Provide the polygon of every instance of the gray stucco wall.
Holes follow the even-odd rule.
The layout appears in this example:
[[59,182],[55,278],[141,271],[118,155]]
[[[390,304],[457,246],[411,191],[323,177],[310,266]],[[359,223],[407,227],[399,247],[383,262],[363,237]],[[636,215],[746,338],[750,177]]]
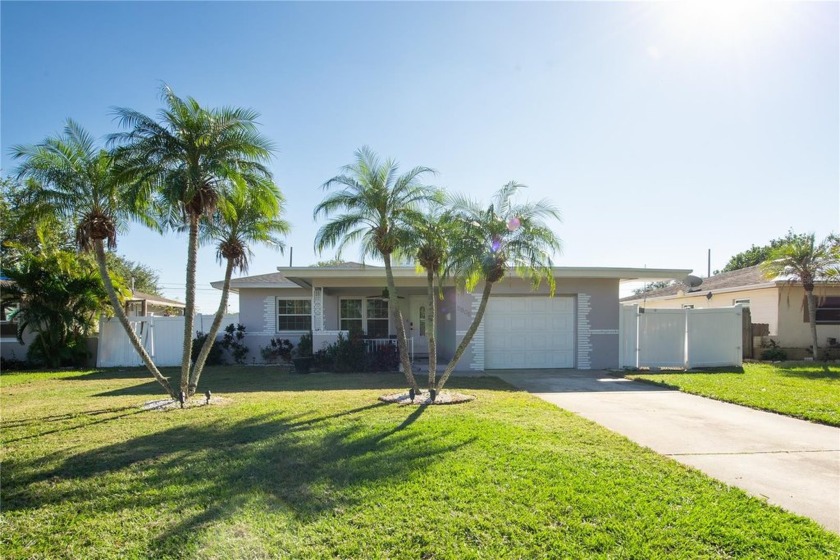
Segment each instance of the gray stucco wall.
[[249,349],[248,362],[262,363],[260,349],[268,345],[270,340],[274,337],[286,338],[296,345],[300,337],[300,333],[277,333],[277,315],[276,298],[282,296],[311,298],[311,291],[302,288],[282,289],[274,289],[241,289],[239,293],[240,321],[246,328],[246,336],[244,340]]
[[[601,369],[618,367],[619,279],[557,279],[555,296],[576,296],[576,369]],[[477,311],[483,285],[478,285],[473,293],[457,292],[456,306],[455,344],[459,344]],[[484,370],[484,337],[482,324],[457,366],[457,370]],[[520,295],[549,295],[548,287],[544,285],[534,292],[527,282],[518,278],[507,278],[494,285],[491,296]]]

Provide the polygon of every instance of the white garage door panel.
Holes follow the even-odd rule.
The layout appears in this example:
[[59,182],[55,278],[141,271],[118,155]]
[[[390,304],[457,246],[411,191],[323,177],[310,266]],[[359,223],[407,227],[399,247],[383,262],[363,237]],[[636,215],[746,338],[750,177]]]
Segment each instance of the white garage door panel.
[[574,297],[494,297],[490,299],[485,317],[485,368],[490,369],[522,369],[567,368],[574,367]]

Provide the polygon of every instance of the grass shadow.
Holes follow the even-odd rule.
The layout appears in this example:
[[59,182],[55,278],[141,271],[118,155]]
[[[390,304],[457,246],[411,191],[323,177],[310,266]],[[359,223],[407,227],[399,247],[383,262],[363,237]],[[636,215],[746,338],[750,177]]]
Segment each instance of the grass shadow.
[[140,509],[184,511],[176,526],[160,527],[149,552],[153,557],[176,557],[200,545],[201,526],[235,517],[242,504],[256,496],[304,524],[336,510],[354,506],[362,500],[372,481],[397,480],[425,470],[430,463],[471,443],[475,437],[446,442],[413,426],[426,407],[406,410],[407,416],[391,429],[372,422],[368,415],[384,402],[314,418],[268,413],[233,422],[218,421],[201,425],[181,425],[62,458],[29,460],[11,457],[4,470],[3,499],[5,511],[31,510],[70,502],[81,512],[93,507],[99,512],[122,512]]

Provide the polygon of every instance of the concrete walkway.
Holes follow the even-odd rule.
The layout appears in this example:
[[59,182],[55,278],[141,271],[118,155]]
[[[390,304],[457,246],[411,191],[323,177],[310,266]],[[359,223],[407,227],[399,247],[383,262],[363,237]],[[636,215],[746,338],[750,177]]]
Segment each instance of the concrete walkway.
[[795,513],[812,518],[829,530],[840,533],[840,429],[778,415],[611,376],[603,372],[563,370],[543,371],[496,371],[488,372],[547,401],[591,420],[661,454],[698,469],[711,476]]

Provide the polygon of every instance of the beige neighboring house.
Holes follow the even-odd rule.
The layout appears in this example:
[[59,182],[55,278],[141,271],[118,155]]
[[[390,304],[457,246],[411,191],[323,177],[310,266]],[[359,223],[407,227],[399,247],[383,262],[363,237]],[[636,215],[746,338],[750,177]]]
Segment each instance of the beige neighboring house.
[[[796,358],[804,356],[804,351],[811,346],[811,337],[805,302],[805,291],[800,283],[792,283],[784,278],[766,279],[759,265],[704,278],[699,286],[689,287],[679,282],[668,287],[643,294],[621,298],[621,304],[638,304],[646,308],[706,308],[727,307],[740,304],[750,309],[752,324],[767,324],[769,328],[769,338],[782,348],[795,351],[789,357]],[[817,303],[817,331],[819,348],[837,346],[840,341],[840,282],[817,282],[815,292]]]
[[[529,369],[556,368],[599,369],[619,367],[619,282],[684,277],[691,270],[584,267],[555,267],[556,295],[550,298],[545,283],[535,291],[527,281],[509,274],[494,286],[483,321],[457,366],[458,370]],[[359,329],[372,345],[392,343],[396,338],[396,327],[389,311],[396,305],[401,309],[411,353],[418,357],[428,356],[428,301],[425,273],[412,266],[395,266],[393,270],[399,296],[396,301],[388,296],[384,268],[356,263],[342,263],[334,266],[314,267],[279,267],[277,272],[233,279],[230,290],[239,295],[240,322],[247,328],[245,341],[254,356],[275,337],[297,343],[302,335],[311,332],[315,351],[335,341],[339,333]],[[438,363],[444,364],[453,356],[471,323],[480,303],[481,284],[471,293],[458,290],[447,280],[435,302]],[[212,287],[221,288],[224,282],[213,282]]]
[[144,316],[182,316],[186,305],[182,302],[156,295],[148,294],[134,290],[131,297],[125,301],[124,305],[127,316],[131,317]]

